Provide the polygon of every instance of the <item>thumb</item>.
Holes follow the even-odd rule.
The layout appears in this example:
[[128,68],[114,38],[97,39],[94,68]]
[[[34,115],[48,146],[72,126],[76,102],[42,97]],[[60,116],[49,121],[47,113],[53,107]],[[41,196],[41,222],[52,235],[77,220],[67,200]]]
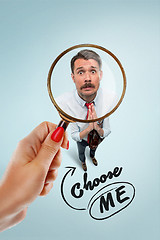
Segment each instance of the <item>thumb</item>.
[[49,133],[44,142],[43,142],[41,147],[35,159],[34,160],[35,163],[41,166],[42,166],[47,172],[49,168],[51,163],[56,155],[61,146],[63,139],[64,135],[64,131],[63,127],[58,127],[53,131]]

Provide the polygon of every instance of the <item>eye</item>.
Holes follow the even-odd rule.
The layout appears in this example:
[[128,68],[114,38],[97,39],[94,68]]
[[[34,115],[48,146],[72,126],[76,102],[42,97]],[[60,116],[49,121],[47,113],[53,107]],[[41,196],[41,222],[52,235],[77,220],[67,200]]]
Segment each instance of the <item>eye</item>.
[[95,70],[91,70],[91,73],[94,74],[97,72]]
[[79,71],[78,74],[81,75],[83,74],[83,71]]

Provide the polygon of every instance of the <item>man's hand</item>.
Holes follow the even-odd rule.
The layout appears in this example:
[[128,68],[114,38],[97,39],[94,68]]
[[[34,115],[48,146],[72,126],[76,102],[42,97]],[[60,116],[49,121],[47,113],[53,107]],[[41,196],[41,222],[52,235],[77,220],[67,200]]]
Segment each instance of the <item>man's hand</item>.
[[97,115],[95,109],[93,102],[90,107],[91,107],[92,117],[92,119],[97,119]]
[[[97,122],[93,122],[93,129],[95,129],[102,138],[104,133],[104,132],[102,128],[98,126],[100,125],[97,124]],[[97,119],[97,115],[95,109],[94,104],[92,104],[91,107],[92,119]]]
[[27,207],[40,195],[41,196],[48,194],[53,186],[53,182],[57,176],[57,170],[61,163],[61,158],[60,147],[68,148],[68,142],[66,132],[58,142],[54,142],[51,138],[51,136],[57,125],[48,122],[44,122],[34,129],[29,135],[19,142],[18,146],[14,153],[5,173],[3,178],[0,184],[0,232],[14,225],[23,220],[25,216],[27,211]]
[[[82,139],[87,136],[88,136],[88,134],[92,131],[94,126],[92,121],[91,123],[89,123],[87,128],[80,132],[80,139]],[[90,105],[88,109],[88,115],[87,120],[89,120],[93,119],[91,105]]]
[[[93,115],[92,108],[93,103],[89,106],[88,111],[88,116],[87,120],[92,120],[93,119]],[[92,131],[94,127],[94,123],[92,122],[90,123],[89,124],[88,128],[89,132]]]

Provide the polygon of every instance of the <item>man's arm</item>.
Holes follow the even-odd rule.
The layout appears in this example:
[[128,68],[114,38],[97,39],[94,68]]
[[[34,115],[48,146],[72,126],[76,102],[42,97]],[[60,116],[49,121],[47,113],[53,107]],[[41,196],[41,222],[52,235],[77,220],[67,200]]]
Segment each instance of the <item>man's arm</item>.
[[104,132],[103,138],[104,136],[104,138],[108,136],[111,132],[110,127],[109,118],[105,118],[103,121],[103,128],[102,128]]
[[94,124],[94,128],[98,133],[100,137],[104,137],[104,132],[103,128],[100,127],[97,122],[94,122],[93,126]]
[[[80,141],[84,138],[88,136],[88,135],[93,129],[93,123],[91,123],[93,122],[89,123],[87,127],[84,130],[80,131],[80,129],[76,123],[72,123],[71,126],[71,137],[76,141]],[[91,107],[89,107],[88,120],[92,119],[92,116]]]
[[[110,130],[109,119],[110,118],[107,118],[103,120],[103,127],[99,127],[101,126],[96,122],[93,123],[93,127],[98,133],[101,138],[107,137],[111,132]],[[91,105],[92,117],[94,119],[98,118],[97,117],[96,111],[95,110],[94,105]]]
[[[88,127],[85,129],[81,131],[77,124],[78,123],[71,123],[71,137],[76,141],[80,141],[84,138],[94,129],[96,130],[101,138],[107,137],[111,132],[110,130],[109,119],[110,118],[107,118],[103,120],[103,125],[102,129],[98,124],[99,123],[95,122],[89,123]],[[94,105],[91,105],[89,108],[88,120],[91,119],[96,119],[97,117],[95,110]]]
[[93,128],[93,123],[89,123],[88,127],[85,127],[87,128],[81,131],[80,130],[80,129],[77,124],[78,123],[71,123],[70,126],[71,131],[71,135],[72,139],[76,141],[80,141],[88,135],[89,133]]
[[93,129],[93,123],[89,123],[89,126],[85,129],[79,133],[79,135],[81,140],[87,136],[88,136],[88,135]]

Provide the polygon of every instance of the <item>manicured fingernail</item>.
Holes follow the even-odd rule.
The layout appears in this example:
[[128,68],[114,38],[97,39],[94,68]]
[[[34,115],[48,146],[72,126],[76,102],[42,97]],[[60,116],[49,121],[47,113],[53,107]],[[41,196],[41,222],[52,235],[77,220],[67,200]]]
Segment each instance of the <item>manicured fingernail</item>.
[[53,141],[58,142],[62,139],[64,132],[64,128],[62,127],[57,127],[53,133],[52,132],[51,138]]
[[68,150],[69,148],[69,142],[68,140],[66,149]]

